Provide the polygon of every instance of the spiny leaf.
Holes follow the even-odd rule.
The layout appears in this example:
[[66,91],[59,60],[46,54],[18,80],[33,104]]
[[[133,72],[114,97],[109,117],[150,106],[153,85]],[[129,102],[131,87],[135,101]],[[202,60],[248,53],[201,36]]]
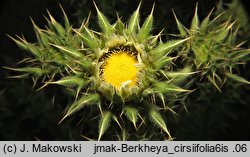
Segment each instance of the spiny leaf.
[[65,27],[67,31],[68,30],[69,30],[71,26],[68,18],[67,15],[64,10],[62,6],[60,5],[62,4],[59,4],[64,16]]
[[85,83],[87,82],[82,78],[81,78],[74,76],[67,76],[69,77],[64,77],[61,79],[57,81],[53,82],[48,82],[48,84],[57,84],[65,86],[70,86],[74,85],[81,86]]
[[122,22],[120,18],[118,18],[115,25],[116,30],[119,35],[123,35],[124,32],[123,32],[125,28],[125,26],[123,22]]
[[154,4],[150,14],[145,21],[142,27],[139,31],[138,35],[139,41],[145,41],[147,39],[150,32],[152,28],[153,22],[153,18]]
[[83,57],[82,53],[79,52],[74,49],[68,47],[56,45],[54,44],[49,44],[63,51],[64,52],[65,52],[71,56],[78,57]]
[[16,39],[10,36],[7,37],[9,37],[21,48],[30,52],[35,56],[38,57],[40,57],[41,53],[41,52],[38,48],[38,47],[32,44],[27,42],[26,40],[21,38],[22,37],[17,36],[17,37],[19,40]]
[[161,30],[158,34],[151,37],[151,39],[150,43],[154,45],[156,45],[158,42],[160,38],[161,41],[161,37],[163,30]]
[[176,21],[180,35],[182,36],[180,37],[186,37],[188,34],[187,28],[179,21],[174,11],[173,10],[174,17]]
[[4,68],[15,71],[28,73],[31,74],[35,75],[36,76],[40,76],[44,74],[45,72],[46,74],[46,71],[40,68],[35,67],[31,67],[17,68],[4,67]]
[[218,25],[219,21],[220,23],[219,19],[223,16],[221,15],[225,14],[225,12],[223,12],[221,13],[212,19],[208,24],[208,25],[214,27],[212,26]]
[[93,41],[90,36],[88,36],[77,31],[78,30],[73,29],[73,31],[79,35],[89,47],[92,47],[93,45],[92,41],[93,43]]
[[100,140],[102,136],[105,132],[109,126],[110,121],[112,116],[112,113],[109,111],[105,111],[107,112],[103,112],[103,114],[99,123],[99,134],[98,141]]
[[226,73],[226,76],[236,81],[243,83],[250,84],[250,82],[247,80],[237,75],[230,73]]
[[133,123],[135,127],[136,129],[136,123],[138,119],[138,109],[137,109],[133,107],[127,106],[124,108],[125,114],[132,123]]
[[98,39],[92,30],[91,30],[84,26],[84,30],[85,34],[83,34],[92,40],[88,43],[91,48],[94,49],[98,47],[99,47],[99,43],[100,43]]
[[163,57],[155,56],[158,58],[155,58],[155,62],[153,62],[154,67],[156,70],[160,69],[166,65],[172,62],[175,58],[173,57]]
[[186,67],[183,69],[178,71],[168,72],[164,72],[164,74],[170,78],[185,77],[186,77],[193,74],[198,73],[196,72],[192,72],[190,67]]
[[[91,69],[92,63],[90,60],[84,59],[79,62],[77,63],[81,65],[82,69],[82,70],[86,71],[91,72],[92,68]],[[92,72],[93,72],[93,71],[92,70]]]
[[105,34],[109,35],[115,32],[115,31],[114,27],[110,24],[106,17],[100,12],[96,4],[95,3],[94,1],[95,9],[96,7],[98,17],[99,25],[104,33]]
[[154,50],[152,51],[156,53],[157,54],[161,54],[157,56],[163,56],[167,53],[172,49],[176,48],[184,42],[188,40],[189,39],[191,38],[185,38],[187,39],[174,40],[166,42],[168,43],[161,44]]
[[48,45],[49,41],[48,43],[48,38],[47,37],[42,31],[35,23],[32,18],[31,20],[33,25],[36,35],[38,42],[39,45],[43,45],[44,46]]
[[50,29],[56,32],[60,37],[64,37],[66,34],[66,32],[62,25],[57,22],[50,13],[48,10],[47,12],[49,16],[50,20],[51,21],[47,20],[49,24]]
[[177,92],[181,93],[179,92],[190,92],[190,90],[183,89],[180,87],[170,84],[169,84],[165,82],[159,82],[155,83],[155,88],[156,92],[167,94],[170,93]]
[[197,14],[198,10],[198,2],[196,5],[194,17],[193,17],[191,25],[191,30],[193,31],[197,31],[199,29],[199,25],[198,12]]
[[248,60],[246,59],[250,60],[250,56],[249,57],[245,57],[249,55],[250,55],[250,50],[250,49],[240,49],[242,50],[238,50],[234,51],[229,54],[230,58],[234,59],[233,60],[245,59]]
[[13,40],[20,48],[27,50],[29,50],[27,46],[29,43],[25,40],[18,36],[16,36],[20,39],[18,40],[16,39],[11,36],[7,35],[7,36]]
[[193,51],[195,55],[195,60],[200,63],[206,63],[208,61],[209,57],[209,52],[207,51],[207,47],[206,43],[202,43],[201,45],[197,44],[192,44],[191,48]]
[[149,110],[149,115],[152,122],[162,129],[163,131],[167,133],[170,138],[171,138],[171,136],[168,130],[164,120],[158,111],[152,107],[150,111]]
[[113,116],[112,116],[114,121],[117,123],[120,128],[120,129],[124,129],[123,128],[118,119],[114,114]]
[[73,29],[73,31],[79,35],[83,40],[86,44],[88,46],[93,50],[97,48],[98,46],[99,48],[99,43],[98,39],[93,35],[95,34],[91,34],[91,32],[88,28],[84,26],[84,31],[85,29],[84,33],[81,33],[76,30]]
[[[227,43],[229,45],[234,45],[234,44],[236,40],[236,36],[237,38],[239,27],[240,29],[239,25],[238,25],[235,30],[230,29],[229,38],[228,36]],[[236,45],[236,47],[240,47],[241,45],[245,43],[245,42],[244,40],[241,44],[240,42],[240,45]]]
[[149,95],[153,93],[154,93],[156,92],[152,89],[148,88],[144,90],[143,89],[142,95],[143,97]]
[[83,106],[93,104],[97,104],[100,100],[100,98],[98,94],[92,94],[94,95],[89,95],[83,96],[78,100],[71,105],[67,111],[65,115],[59,123],[61,122],[67,117],[71,115],[82,108]]
[[89,25],[89,23],[91,15],[91,11],[90,11],[87,18],[84,18],[81,24],[81,25],[78,30],[81,34],[82,32],[82,31],[85,26],[88,27]]
[[92,30],[91,31],[88,27],[84,26],[82,27],[84,27],[84,31],[86,34],[88,36],[93,39],[95,38],[95,36]]
[[207,77],[210,82],[215,86],[218,91],[222,93],[222,92],[218,84],[217,84],[215,79],[209,75]]
[[130,19],[128,25],[128,33],[135,33],[137,30],[139,23],[139,10],[141,5],[141,1],[137,9],[133,14]]
[[213,8],[208,15],[208,17],[207,15],[203,21],[202,21],[200,26],[201,28],[201,30],[205,30],[207,27],[210,21],[210,19],[209,19],[214,9],[215,8]]
[[126,128],[122,129],[122,135],[120,136],[122,136],[121,140],[123,141],[127,141],[129,137],[129,133],[124,129]]
[[220,42],[224,40],[227,36],[229,32],[229,30],[224,28],[218,29],[221,31],[218,32],[214,38],[217,42]]

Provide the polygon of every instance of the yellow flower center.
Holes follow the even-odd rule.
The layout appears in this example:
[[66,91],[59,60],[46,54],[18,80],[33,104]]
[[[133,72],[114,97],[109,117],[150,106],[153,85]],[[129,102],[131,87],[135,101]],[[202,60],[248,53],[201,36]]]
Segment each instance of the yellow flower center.
[[135,85],[136,85],[137,79],[137,75],[138,69],[136,66],[137,62],[136,57],[132,56],[132,55],[127,53],[123,51],[119,51],[117,52],[112,54],[105,60],[103,68],[103,72],[102,76],[105,82],[108,83],[109,83],[117,89],[119,89],[124,86],[127,85],[129,86],[127,87],[131,87]]

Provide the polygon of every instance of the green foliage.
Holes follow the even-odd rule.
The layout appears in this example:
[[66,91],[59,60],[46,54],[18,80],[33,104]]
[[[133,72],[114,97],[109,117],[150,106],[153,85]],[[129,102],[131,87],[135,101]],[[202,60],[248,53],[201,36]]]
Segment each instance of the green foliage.
[[124,109],[124,111],[129,120],[134,124],[134,125],[136,129],[136,123],[138,119],[138,113],[139,115],[138,110],[139,109],[133,108],[135,107],[126,106]]
[[110,121],[112,117],[112,113],[108,111],[107,111],[103,113],[101,119],[99,123],[99,135],[98,140],[100,140],[102,136],[109,126]]
[[105,16],[101,13],[95,3],[94,3],[96,8],[99,22],[99,25],[102,29],[103,33],[109,35],[113,33],[115,32],[113,31],[115,31],[113,27],[109,22]]
[[97,95],[93,95],[83,96],[78,100],[72,104],[71,105],[67,111],[65,115],[62,119],[61,121],[65,119],[67,117],[71,115],[82,108],[86,105],[88,105],[97,104],[100,100],[99,95],[95,94]]
[[139,24],[139,11],[141,3],[140,3],[137,9],[132,15],[129,21],[128,26],[128,30],[127,30],[129,34],[132,33],[132,34],[136,32]]
[[143,24],[141,29],[140,29],[138,34],[139,38],[140,43],[142,41],[148,40],[145,38],[148,37],[153,25],[153,17],[154,5],[153,7],[150,14],[147,18]]
[[[112,24],[100,10],[94,2],[97,13],[98,24],[102,31],[98,32],[88,26],[90,21],[85,20],[79,28],[73,28],[63,10],[64,20],[64,26],[56,21],[49,12],[48,27],[41,29],[32,21],[37,39],[37,43],[29,43],[24,38],[18,37],[15,39],[11,37],[17,44],[21,48],[31,53],[32,59],[28,58],[24,60],[26,64],[24,68],[7,68],[30,76],[35,80],[40,80],[44,84],[41,88],[53,84],[61,85],[66,88],[74,100],[69,105],[66,112],[60,122],[71,116],[84,107],[92,111],[88,113],[88,118],[99,119],[98,132],[93,138],[99,140],[153,140],[157,139],[168,140],[173,140],[167,126],[166,120],[169,113],[176,115],[175,108],[179,109],[186,105],[186,101],[189,95],[197,88],[201,86],[196,80],[203,81],[210,81],[219,91],[229,78],[239,82],[249,84],[247,80],[234,73],[241,64],[249,61],[249,49],[241,48],[241,43],[236,43],[237,29],[234,29],[235,22],[230,19],[222,20],[218,14],[211,21],[212,15],[212,11],[204,20],[200,21],[198,17],[198,3],[196,6],[195,13],[191,22],[190,29],[186,28],[177,18],[174,12],[174,16],[179,30],[178,38],[166,41],[162,41],[161,36],[161,32],[156,35],[152,34],[154,6],[152,8],[150,13],[141,24],[140,19],[140,13],[141,2],[128,21],[128,23],[124,23],[120,17]],[[116,53],[124,52],[136,58],[139,64],[134,65],[139,68],[137,84],[133,87],[129,87],[127,82],[123,82],[121,88],[117,89],[111,83],[107,83],[102,76],[106,59]]]
[[162,128],[164,132],[166,132],[170,139],[172,138],[169,132],[165,123],[165,121],[156,109],[152,108],[151,110],[150,108],[149,115],[151,119],[158,127]]
[[[229,17],[226,21],[221,17],[223,13],[218,15],[211,19],[212,10],[206,18],[203,21],[199,22],[197,11],[197,5],[196,7],[195,14],[191,23],[190,29],[186,29],[179,21],[175,15],[175,17],[178,28],[181,36],[186,38],[190,38],[189,40],[180,52],[180,55],[183,59],[186,65],[190,65],[191,64],[195,71],[199,71],[199,76],[201,79],[205,78],[213,84],[219,90],[228,78],[233,75],[235,76],[238,74],[232,74],[238,67],[238,65],[244,62],[249,61],[249,50],[241,48],[242,43],[236,43],[236,37],[238,29],[234,29],[235,21],[232,21]],[[231,75],[228,75],[229,72]]]

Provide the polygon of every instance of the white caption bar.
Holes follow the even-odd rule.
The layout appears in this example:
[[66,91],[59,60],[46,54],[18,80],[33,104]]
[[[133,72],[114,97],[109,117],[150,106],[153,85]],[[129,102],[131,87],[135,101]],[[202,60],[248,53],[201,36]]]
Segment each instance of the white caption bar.
[[131,141],[126,142],[118,141],[107,141],[95,142],[89,141],[85,142],[77,141],[0,141],[0,157],[45,157],[56,157],[54,156],[67,157],[71,156],[74,157],[101,157],[105,156],[112,157],[133,156],[154,157],[188,157],[186,156],[199,157],[223,156],[232,157],[250,157],[250,141],[183,141],[147,141],[149,142]]

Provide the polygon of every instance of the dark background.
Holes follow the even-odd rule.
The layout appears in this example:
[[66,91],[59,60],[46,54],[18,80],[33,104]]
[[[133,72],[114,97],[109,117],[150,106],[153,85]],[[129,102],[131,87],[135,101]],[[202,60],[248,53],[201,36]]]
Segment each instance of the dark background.
[[[39,27],[44,28],[46,24],[45,16],[47,16],[46,10],[49,10],[54,17],[61,23],[63,22],[62,13],[58,4],[60,2],[74,27],[78,27],[83,19],[91,12],[90,27],[99,29],[96,22],[96,13],[92,1],[84,0],[1,0],[0,11],[0,140],[85,140],[81,135],[85,132],[91,132],[91,124],[82,124],[78,123],[81,117],[86,117],[87,112],[78,113],[78,115],[65,121],[58,126],[58,123],[62,117],[65,108],[69,103],[70,99],[61,87],[55,86],[50,86],[40,91],[36,92],[37,87],[33,87],[33,83],[31,79],[10,79],[6,77],[13,75],[13,72],[3,68],[3,66],[12,67],[18,67],[17,63],[29,54],[23,51],[11,40],[7,36],[23,35],[27,41],[35,42],[36,40],[32,24],[30,18],[32,18]],[[242,86],[234,83],[230,83],[223,88],[223,94],[205,87],[204,91],[208,90],[208,92],[200,93],[196,93],[191,96],[193,105],[187,106],[189,113],[184,112],[180,112],[180,116],[169,120],[169,127],[176,140],[250,140],[250,124],[249,120],[250,106],[250,88],[246,85]],[[154,28],[153,33],[157,33],[164,28],[165,38],[169,38],[168,33],[176,33],[176,28],[174,18],[171,9],[174,9],[179,19],[184,25],[189,26],[191,20],[193,15],[196,2],[195,0],[170,0],[166,1],[154,0],[145,0],[142,2],[141,15],[142,22],[149,13],[155,1],[156,7],[154,17]],[[111,22],[115,22],[116,16],[115,10],[126,22],[139,3],[139,0],[95,0],[100,10],[109,18]],[[203,0],[199,2],[199,14],[201,19],[205,17],[209,12],[219,1],[213,0]],[[249,64],[241,69],[242,75],[250,81],[250,68]],[[250,10],[243,1],[242,1],[246,10]],[[242,38],[249,39],[249,33]]]

